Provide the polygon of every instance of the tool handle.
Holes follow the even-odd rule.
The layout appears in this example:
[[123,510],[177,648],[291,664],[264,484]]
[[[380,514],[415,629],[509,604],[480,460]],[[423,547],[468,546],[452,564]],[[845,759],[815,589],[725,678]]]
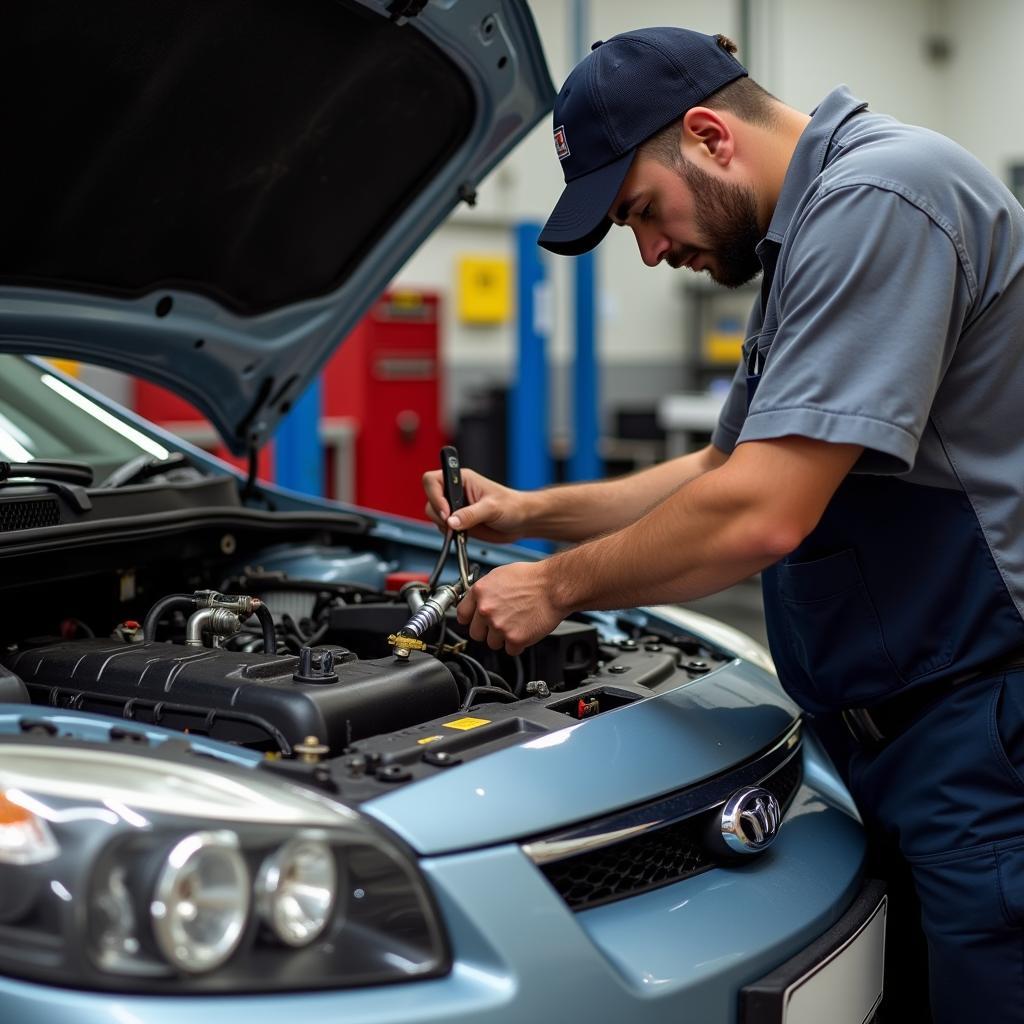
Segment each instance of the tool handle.
[[449,507],[449,514],[453,514],[466,505],[462,477],[461,466],[457,449],[453,446],[444,446],[440,452],[441,469],[444,483],[444,494]]

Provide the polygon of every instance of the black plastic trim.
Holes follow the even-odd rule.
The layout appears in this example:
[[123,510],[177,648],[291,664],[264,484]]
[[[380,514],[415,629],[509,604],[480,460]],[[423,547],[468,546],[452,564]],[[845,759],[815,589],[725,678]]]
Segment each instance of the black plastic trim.
[[[796,982],[826,966],[837,952],[853,939],[870,920],[886,898],[884,881],[872,879],[866,881],[852,904],[838,922],[801,951],[767,975],[745,987],[740,991],[739,1024],[782,1024],[786,993]],[[873,1019],[877,1010],[877,1003],[865,1020],[865,1024]]]

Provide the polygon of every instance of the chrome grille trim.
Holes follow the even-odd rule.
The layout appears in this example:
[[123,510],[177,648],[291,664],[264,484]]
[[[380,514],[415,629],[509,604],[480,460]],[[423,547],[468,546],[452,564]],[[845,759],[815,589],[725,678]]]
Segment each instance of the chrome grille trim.
[[535,865],[544,866],[596,851],[674,824],[723,804],[734,791],[742,786],[757,785],[783,768],[800,750],[801,722],[798,718],[776,743],[759,757],[713,778],[652,802],[630,808],[605,817],[522,844],[521,849]]

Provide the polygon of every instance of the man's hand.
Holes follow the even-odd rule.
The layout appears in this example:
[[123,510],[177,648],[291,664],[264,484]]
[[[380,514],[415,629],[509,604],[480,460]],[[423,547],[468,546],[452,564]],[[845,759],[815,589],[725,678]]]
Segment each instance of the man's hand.
[[548,562],[514,563],[495,568],[471,586],[457,608],[458,622],[469,626],[469,634],[475,640],[486,643],[493,650],[505,649],[509,655],[515,656],[548,634],[563,618],[562,612],[555,607],[547,572]]
[[481,540],[502,543],[510,543],[525,536],[527,498],[523,492],[501,485],[470,469],[463,468],[462,475],[466,504],[455,516],[451,516],[447,501],[444,496],[441,470],[435,470],[424,473],[422,481],[428,499],[425,509],[426,516],[443,532],[447,529],[462,530]]

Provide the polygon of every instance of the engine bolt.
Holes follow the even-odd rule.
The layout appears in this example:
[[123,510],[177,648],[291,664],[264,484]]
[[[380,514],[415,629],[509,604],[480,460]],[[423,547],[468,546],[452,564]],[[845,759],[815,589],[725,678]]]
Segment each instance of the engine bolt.
[[427,750],[422,756],[422,760],[426,763],[441,767],[450,767],[461,763],[461,758],[446,751],[431,751]]
[[302,743],[295,745],[294,752],[303,763],[315,764],[319,762],[321,758],[327,755],[329,751],[329,747],[319,741],[318,737],[314,736],[307,736]]

